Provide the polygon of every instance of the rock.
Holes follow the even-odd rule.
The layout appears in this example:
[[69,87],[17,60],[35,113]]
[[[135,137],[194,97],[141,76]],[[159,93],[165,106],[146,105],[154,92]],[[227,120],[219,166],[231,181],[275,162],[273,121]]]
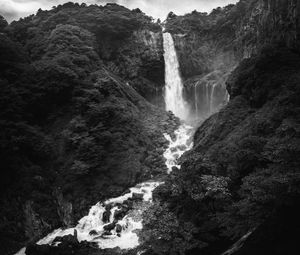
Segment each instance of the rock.
[[107,204],[105,207],[106,211],[110,211],[112,209],[113,205],[110,203],[111,204]]
[[170,151],[173,153],[176,152],[177,148],[176,146],[176,148],[172,147],[171,149],[170,147]]
[[108,223],[110,221],[111,211],[110,210],[106,210],[103,214],[102,216],[102,220],[104,223]]
[[105,236],[111,236],[113,234],[109,231],[105,231],[102,235],[102,237]]
[[123,219],[126,214],[128,210],[128,208],[124,207],[123,206],[120,210],[116,210],[114,214],[114,219],[117,221]]
[[67,244],[71,245],[75,245],[79,244],[79,242],[77,238],[77,233],[75,237],[75,235],[69,235],[61,237],[57,237],[53,240],[54,244],[55,242],[59,242],[63,244],[63,245]]
[[99,235],[99,233],[95,230],[91,230],[89,233],[89,235],[94,236]]
[[115,222],[108,224],[103,227],[104,230],[109,232],[115,228],[116,224]]
[[143,200],[144,194],[140,193],[133,193],[132,195],[132,199],[135,200]]
[[122,226],[119,224],[117,224],[116,227],[116,232],[118,233],[122,232]]
[[187,148],[187,146],[186,145],[183,145],[175,147],[181,151],[185,151]]
[[129,200],[125,200],[123,204],[126,205],[128,210],[132,209],[133,205],[133,201],[128,199]]

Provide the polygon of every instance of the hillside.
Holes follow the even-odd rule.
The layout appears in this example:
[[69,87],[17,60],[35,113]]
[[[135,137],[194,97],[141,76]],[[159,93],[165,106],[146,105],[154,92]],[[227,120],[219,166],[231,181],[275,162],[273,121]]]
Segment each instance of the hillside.
[[30,241],[35,241],[59,226],[71,226],[86,213],[90,206],[105,198],[119,195],[130,187],[153,176],[164,174],[166,169],[160,150],[167,142],[163,136],[163,132],[172,133],[178,124],[178,119],[147,102],[137,91],[142,91],[149,100],[154,99],[156,90],[162,87],[164,78],[164,65],[162,56],[160,27],[139,10],[131,11],[123,7],[112,4],[102,7],[81,5],[68,3],[48,11],[39,10],[37,14],[14,22],[3,29],[0,35],[1,99],[1,159],[2,163],[1,180],[1,197],[0,224],[1,254],[10,254]]

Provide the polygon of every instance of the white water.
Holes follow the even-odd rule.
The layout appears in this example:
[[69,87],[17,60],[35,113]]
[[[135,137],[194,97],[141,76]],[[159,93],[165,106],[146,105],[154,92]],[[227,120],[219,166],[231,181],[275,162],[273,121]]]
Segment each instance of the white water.
[[177,160],[182,156],[184,152],[189,150],[191,149],[193,145],[191,141],[190,140],[192,136],[193,131],[192,127],[185,124],[184,124],[179,127],[179,129],[175,131],[175,135],[176,137],[173,141],[169,134],[164,135],[165,137],[169,142],[170,143],[164,154],[164,156],[166,159],[166,164],[168,168],[168,173],[170,173],[171,172],[173,167],[176,167],[180,169],[180,165],[178,165]]
[[[75,229],[77,233],[77,238],[79,242],[84,241],[92,242],[97,244],[99,248],[105,249],[118,247],[122,249],[132,249],[140,245],[137,231],[143,228],[142,222],[143,220],[141,216],[143,212],[147,207],[146,204],[152,202],[152,191],[162,183],[160,182],[148,181],[150,182],[141,183],[129,190],[131,191],[119,197],[110,199],[102,203],[100,202],[90,208],[89,214],[81,219],[79,221],[76,227],[67,229],[57,229],[36,243],[39,245],[47,244],[55,246],[59,244],[54,241],[56,237],[62,237],[68,235],[74,235]],[[169,134],[164,134],[165,137],[170,143],[164,154],[169,174],[174,166],[180,168],[177,162],[177,160],[183,153],[191,148],[192,144],[190,140],[193,130],[190,126],[183,124],[175,132],[175,136],[173,141]],[[115,221],[114,216],[114,212],[118,211],[120,207],[128,198],[132,198],[133,194],[141,194],[143,197],[142,206],[138,207],[138,209],[134,208],[121,220],[117,222],[122,228],[122,232],[117,234],[116,227],[107,234],[103,227]],[[102,219],[103,213],[107,210],[104,208],[108,205],[111,205],[111,215],[108,223],[104,223]],[[17,255],[25,255],[25,248],[24,248],[18,252]],[[91,230],[92,231],[97,234],[94,235],[90,234]]]
[[197,80],[194,84],[193,93],[194,93],[193,98],[194,102],[193,117],[195,119],[200,119],[204,120],[205,119],[216,112],[229,101],[228,94],[225,84],[226,78],[228,74],[226,74],[216,71],[214,71]]
[[183,95],[183,84],[180,75],[179,69],[179,65],[177,55],[175,48],[173,39],[170,33],[163,33],[164,48],[165,70],[165,96],[166,110],[171,111],[178,117],[183,120],[188,120],[189,116],[189,108],[188,103],[184,100]]
[[[122,226],[122,231],[119,237],[115,228],[111,231],[110,235],[106,235],[106,232],[103,227],[114,222],[114,213],[119,209],[118,205],[122,204],[127,199],[132,197],[134,193],[143,195],[143,202],[152,202],[152,191],[162,183],[156,182],[146,182],[130,189],[130,192],[122,196],[108,200],[103,203],[98,203],[91,208],[88,215],[79,220],[78,225],[74,228],[64,229],[58,229],[36,243],[40,245],[47,244],[53,244],[54,239],[59,236],[73,235],[75,229],[77,232],[77,238],[79,242],[84,241],[92,242],[98,244],[99,248],[112,248],[119,247],[122,249],[128,249],[133,248],[139,245],[138,237],[135,231],[142,229],[142,219],[137,219],[133,216],[126,215],[123,219],[116,223]],[[110,209],[111,215],[109,223],[104,223],[102,220],[103,213],[106,211],[105,206],[110,205],[113,207]],[[90,231],[96,231],[97,235],[91,235]]]

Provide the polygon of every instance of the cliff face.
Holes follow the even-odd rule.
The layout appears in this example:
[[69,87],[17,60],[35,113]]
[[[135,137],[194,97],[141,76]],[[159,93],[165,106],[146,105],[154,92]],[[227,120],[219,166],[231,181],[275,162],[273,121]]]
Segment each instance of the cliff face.
[[157,105],[162,106],[163,104],[162,91],[164,84],[164,66],[162,36],[161,28],[159,26],[154,29],[141,28],[133,31],[132,35],[123,41],[118,41],[118,47],[116,47],[111,49],[111,41],[109,41],[104,45],[102,50],[104,55],[103,60],[108,69],[121,77],[139,92],[144,97],[149,101]]
[[[226,101],[226,90],[225,81],[227,76],[238,64],[243,59],[251,56],[257,54],[262,45],[275,43],[292,49],[299,50],[299,1],[267,1],[259,0],[243,1],[243,0],[234,5],[229,5],[223,8],[218,8],[212,11],[209,15],[206,13],[193,12],[184,16],[170,15],[166,22],[166,30],[172,33],[174,38],[178,54],[182,76],[185,81],[186,91],[186,96],[196,114],[197,110],[197,98],[207,98],[206,94],[212,97],[212,90],[216,95],[215,102],[209,98],[201,107],[208,110],[201,113],[202,118],[210,115],[221,108]],[[219,73],[218,77],[211,79],[209,86],[205,86],[200,84],[207,84],[207,76],[214,77],[215,72]],[[223,81],[220,83],[220,75]],[[194,97],[196,91],[197,97]]]
[[[211,14],[195,12],[182,16],[172,16],[167,19],[166,25],[166,29],[173,34],[179,56],[182,74],[185,80],[196,75],[202,75],[215,70],[231,70],[240,61],[244,58],[256,53],[261,46],[267,43],[275,43],[287,46],[286,47],[299,50],[299,2],[296,0],[274,0],[276,1],[256,0],[246,1],[242,0],[235,5],[229,5],[223,8],[214,9]],[[188,54],[191,58],[185,58]]]
[[266,43],[275,43],[286,46],[286,47],[299,50],[299,15],[300,7],[298,1],[291,0],[285,1],[280,0],[270,1],[272,0],[265,1],[259,0],[261,1],[252,1],[247,6],[246,1],[242,2],[245,6],[247,10],[247,14],[240,24],[236,36],[238,39],[238,44],[242,50],[241,55],[248,58],[251,54],[256,53],[261,46]]
[[164,173],[166,169],[161,151],[166,142],[163,132],[172,133],[179,123],[173,115],[166,113],[147,102],[134,88],[142,92],[152,100],[156,90],[162,86],[164,77],[164,66],[162,56],[162,43],[160,27],[138,10],[131,11],[123,7],[112,4],[104,7],[80,5],[69,3],[47,11],[40,11],[35,15],[19,20],[6,27],[0,41],[1,91],[1,149],[0,154],[4,169],[1,173],[1,195],[0,224],[1,254],[10,254],[30,241],[35,241],[53,229],[62,226],[71,226],[88,211],[89,207],[104,198],[117,196],[136,183]]
[[158,106],[164,106],[163,93],[162,93],[164,85],[164,69],[163,46],[162,32],[160,30],[154,31],[143,29],[134,32],[132,37],[128,40],[128,44],[124,44],[124,48],[120,49],[120,57],[125,52],[129,50],[131,51],[130,55],[125,58],[123,64],[121,59],[117,62],[123,66],[123,70],[120,70],[120,75],[125,77],[136,90],[149,101]]

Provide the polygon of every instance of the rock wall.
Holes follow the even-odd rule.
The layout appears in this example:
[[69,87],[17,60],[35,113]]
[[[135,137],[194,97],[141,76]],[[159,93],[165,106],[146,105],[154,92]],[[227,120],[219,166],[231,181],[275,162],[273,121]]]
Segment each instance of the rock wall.
[[[218,86],[220,79],[218,79],[213,82],[203,82],[207,76],[212,76],[216,72],[222,73],[222,86],[220,86],[220,94],[225,95],[212,112],[204,109],[209,109],[214,102],[206,100],[208,103],[202,106],[204,113],[200,114],[200,119],[205,118],[222,107],[227,100],[225,81],[229,74],[243,59],[256,55],[263,46],[267,44],[274,44],[284,46],[299,51],[299,12],[300,6],[299,1],[276,1],[253,0],[249,1],[242,0],[235,5],[229,5],[223,8],[218,8],[214,10],[209,14],[195,11],[184,16],[169,16],[166,22],[166,30],[172,33],[174,38],[179,58],[181,72],[182,76],[185,81],[186,93],[186,97],[193,109],[196,104],[195,98],[201,98],[205,97],[206,90],[205,86],[209,85],[209,91],[212,91],[214,87]],[[197,97],[194,96],[195,92],[199,90]]]
[[141,95],[154,104],[159,106],[163,106],[162,90],[164,86],[164,61],[163,56],[162,33],[161,31],[152,31],[149,29],[141,29],[133,32],[132,36],[122,42],[117,49],[115,49],[114,54],[108,59],[104,61],[109,70],[117,74],[121,77],[137,90]]
[[166,23],[166,29],[173,34],[179,56],[181,68],[182,76],[186,79],[196,75],[203,75],[215,70],[231,70],[244,58],[249,57],[254,54],[266,43],[275,43],[299,50],[299,13],[300,7],[299,1],[295,0],[290,0],[286,1],[282,0],[254,0],[248,1],[242,0],[235,5],[229,5],[223,8],[214,9],[211,14],[195,12],[182,16],[175,16],[168,19]]

